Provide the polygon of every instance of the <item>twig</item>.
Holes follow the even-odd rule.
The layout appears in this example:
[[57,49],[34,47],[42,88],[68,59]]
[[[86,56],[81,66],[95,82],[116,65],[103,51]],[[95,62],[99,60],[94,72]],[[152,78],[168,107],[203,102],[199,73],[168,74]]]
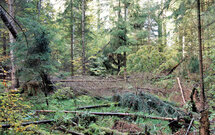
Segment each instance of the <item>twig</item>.
[[185,135],[188,135],[194,121],[194,118],[192,118],[192,119],[187,130]]
[[186,104],[186,102],[184,96],[184,92],[180,83],[180,80],[177,76],[177,80],[181,93],[184,104]]

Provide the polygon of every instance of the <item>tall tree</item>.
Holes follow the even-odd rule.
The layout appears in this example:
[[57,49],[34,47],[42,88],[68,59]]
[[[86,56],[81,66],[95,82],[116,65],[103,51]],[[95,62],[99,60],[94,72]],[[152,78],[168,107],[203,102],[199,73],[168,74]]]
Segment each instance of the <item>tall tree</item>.
[[101,24],[100,19],[101,9],[100,0],[97,0],[97,29],[99,30],[101,26],[99,25]]
[[197,0],[197,7],[198,23],[198,33],[199,49],[199,62],[200,78],[201,95],[201,102],[202,108],[200,121],[200,125],[199,134],[202,135],[209,135],[210,133],[209,128],[210,122],[209,124],[209,119],[207,103],[205,94],[204,83],[203,67],[203,63],[202,48],[202,34],[201,17],[201,7],[200,0]]
[[82,22],[81,20],[82,26],[82,71],[83,69],[82,74],[84,74],[86,73],[85,56],[85,3],[86,5],[85,0],[82,0]]
[[[11,82],[12,80],[11,84],[12,82],[11,87],[13,89],[17,87],[17,85],[16,87],[17,83],[16,76],[15,77],[16,69],[14,63],[14,55],[13,48],[11,45],[10,49],[10,53],[11,67]],[[13,18],[14,16],[14,0],[8,0],[9,13]],[[16,41],[15,40],[11,32],[9,34],[9,38],[10,44],[12,44]],[[11,18],[10,22],[12,23],[13,26],[13,20]]]
[[75,19],[74,15],[74,11],[72,10],[74,10],[73,6],[74,8],[73,4],[74,6],[73,0],[70,1],[71,7],[71,28],[70,26],[71,30],[71,76],[74,76],[74,63],[73,65],[74,61],[74,38],[75,28],[74,19]]

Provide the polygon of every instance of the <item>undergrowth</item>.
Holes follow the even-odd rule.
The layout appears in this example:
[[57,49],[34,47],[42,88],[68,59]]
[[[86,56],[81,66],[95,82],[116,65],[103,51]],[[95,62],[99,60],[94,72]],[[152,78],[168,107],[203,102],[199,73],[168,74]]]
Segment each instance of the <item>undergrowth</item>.
[[[55,124],[51,126],[46,124],[47,125],[38,125],[41,132],[45,132],[47,134],[59,134],[59,130],[56,128],[62,126],[69,130],[92,135],[98,134],[100,135],[104,134],[108,132],[118,132],[112,129],[114,122],[118,120],[125,121],[129,123],[133,123],[137,125],[141,128],[144,129],[145,126],[150,127],[150,132],[153,133],[160,132],[158,127],[163,127],[163,132],[168,133],[171,131],[168,126],[168,122],[157,120],[151,120],[140,118],[133,118],[127,117],[121,118],[113,116],[104,116],[106,117],[89,115],[87,112],[123,112],[141,114],[146,116],[151,115],[156,116],[157,114],[153,112],[149,114],[140,110],[136,110],[129,106],[125,107],[121,106],[115,106],[111,98],[103,99],[98,100],[93,97],[88,96],[84,95],[73,98],[63,99],[55,98],[54,94],[49,96],[49,106],[46,105],[44,95],[38,95],[38,97],[30,97],[26,103],[35,105],[30,109],[35,110],[54,110],[58,111],[54,113],[42,114],[35,114],[35,120],[45,120],[43,119],[55,120]],[[70,111],[74,110],[79,107],[93,105],[98,105],[100,104],[111,104],[111,106],[109,107],[100,108],[87,110],[81,110],[86,112],[86,114],[82,114],[78,115],[60,112],[64,110]]]

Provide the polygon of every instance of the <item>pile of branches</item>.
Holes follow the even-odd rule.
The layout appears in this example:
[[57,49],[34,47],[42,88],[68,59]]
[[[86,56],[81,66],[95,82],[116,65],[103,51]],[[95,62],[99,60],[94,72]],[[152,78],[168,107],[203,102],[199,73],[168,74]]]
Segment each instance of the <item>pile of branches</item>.
[[118,95],[117,99],[120,103],[122,106],[131,108],[136,111],[142,111],[146,112],[150,114],[155,114],[159,115],[163,117],[175,117],[186,116],[185,112],[184,112],[176,107],[174,104],[166,101],[164,101],[156,97],[149,94],[143,93],[145,92],[141,92],[137,94],[131,93],[127,93],[123,95],[122,96]]

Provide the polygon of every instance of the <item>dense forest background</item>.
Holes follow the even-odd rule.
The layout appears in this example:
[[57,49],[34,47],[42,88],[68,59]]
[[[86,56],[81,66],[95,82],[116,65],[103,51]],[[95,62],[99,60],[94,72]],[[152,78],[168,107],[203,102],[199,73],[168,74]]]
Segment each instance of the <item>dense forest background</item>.
[[[146,111],[149,116],[153,115],[166,118],[178,118],[169,120],[177,122],[173,124],[174,129],[170,126],[172,122],[164,122],[160,119],[151,123],[144,119],[140,118],[124,120],[139,126],[137,131],[146,134],[167,134],[180,132],[178,134],[192,133],[207,134],[214,133],[215,107],[215,46],[214,42],[215,16],[215,0],[55,0],[0,0],[0,7],[0,57],[0,76],[1,80],[0,87],[0,132],[4,134],[19,134],[23,133],[40,134],[59,134],[57,130],[66,133],[74,134],[79,131],[85,134],[124,134],[116,126],[111,129],[107,128],[112,124],[117,125],[119,119],[115,116],[102,119],[100,123],[96,123],[96,118],[90,114],[78,117],[78,123],[75,115],[70,116],[58,111],[68,110],[72,111],[79,106],[111,103],[108,111],[113,112],[117,110],[136,114]],[[57,122],[54,126],[46,125],[30,126],[35,123],[23,125],[24,122],[52,119],[46,123]],[[56,114],[34,116],[35,110],[58,110]],[[180,120],[181,116],[184,124],[177,127]],[[99,87],[99,92],[90,87]],[[116,107],[115,102],[121,104]],[[97,109],[93,111],[106,111]],[[161,124],[163,129],[158,129]],[[111,89],[107,86],[115,86]],[[93,83],[88,85],[87,81]],[[158,108],[159,103],[162,107]]]

